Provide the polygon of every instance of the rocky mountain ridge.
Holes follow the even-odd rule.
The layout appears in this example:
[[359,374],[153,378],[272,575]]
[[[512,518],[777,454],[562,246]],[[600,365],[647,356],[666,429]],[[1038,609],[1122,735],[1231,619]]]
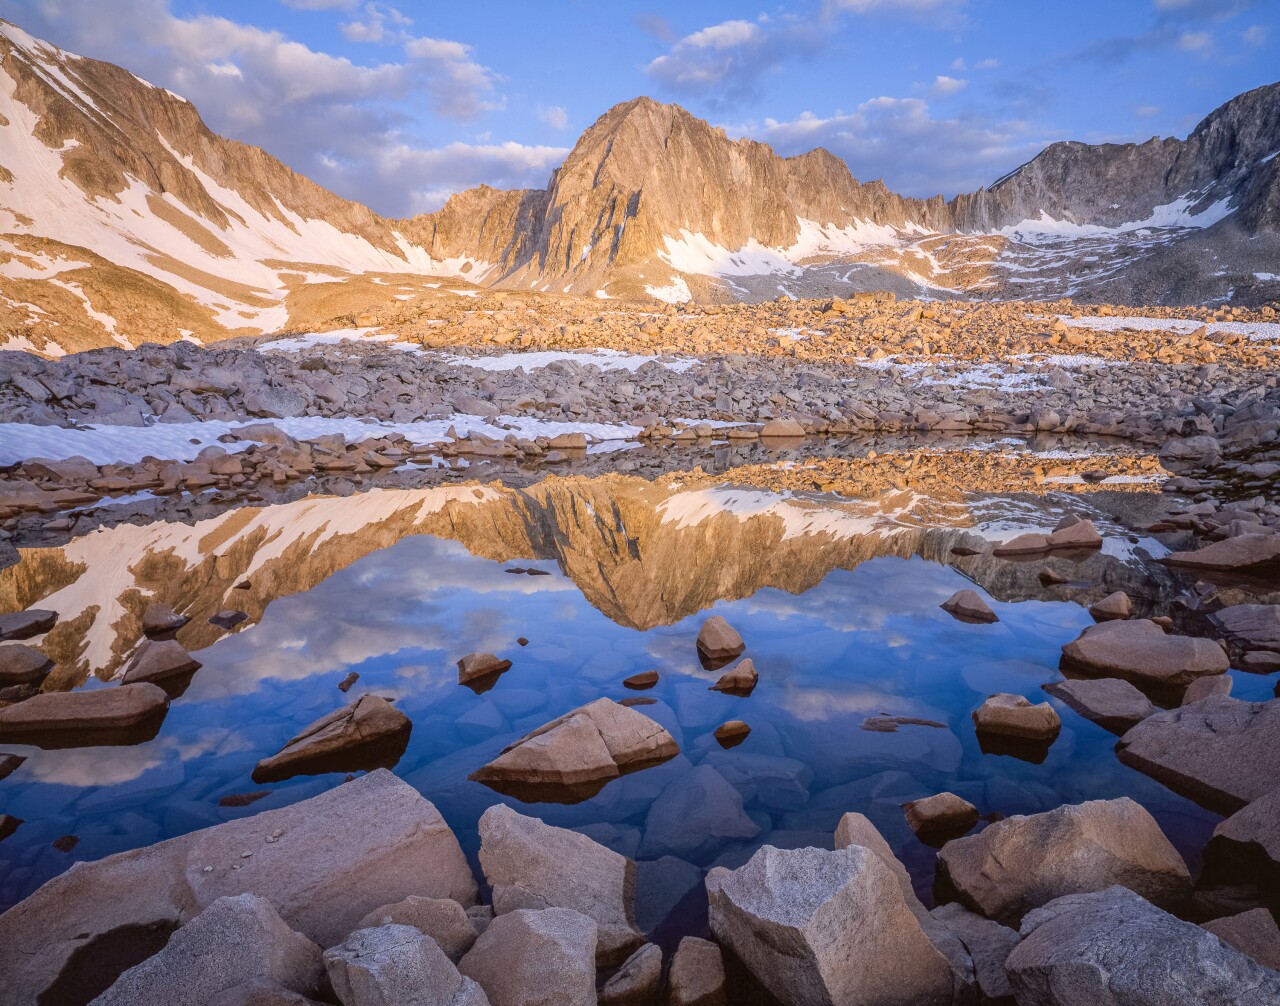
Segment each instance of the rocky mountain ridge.
[[382,285],[401,302],[448,282],[469,297],[477,286],[545,294],[683,302],[842,295],[865,289],[889,289],[901,296],[1030,299],[1069,297],[1127,303],[1266,302],[1280,295],[1275,266],[1280,252],[1280,83],[1249,91],[1212,112],[1185,140],[1154,139],[1142,144],[1057,143],[989,188],[949,200],[904,198],[877,181],[860,183],[843,161],[823,149],[785,158],[755,140],[735,140],[679,107],[640,97],[612,108],[585,132],[544,190],[501,191],[482,186],[457,195],[435,213],[395,222],[328,192],[260,150],[211,133],[191,103],[114,65],[68,53],[0,20],[0,346],[52,354],[99,346],[210,339],[319,326]]

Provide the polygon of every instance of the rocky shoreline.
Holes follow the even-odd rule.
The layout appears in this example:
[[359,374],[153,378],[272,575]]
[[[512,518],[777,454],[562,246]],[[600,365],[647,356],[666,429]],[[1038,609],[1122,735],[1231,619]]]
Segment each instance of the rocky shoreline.
[[[1228,668],[1263,676],[1280,672],[1280,387],[1258,363],[1274,350],[1199,336],[1178,348],[1179,360],[1032,367],[1006,358],[996,380],[976,353],[964,359],[964,319],[985,309],[862,303],[863,315],[950,328],[957,352],[899,372],[823,353],[823,339],[760,334],[757,355],[711,352],[720,312],[698,338],[665,331],[667,356],[612,369],[570,358],[498,370],[489,345],[395,348],[372,344],[319,344],[297,351],[175,346],[96,351],[54,362],[0,353],[0,421],[74,437],[73,423],[196,431],[199,422],[236,424],[174,459],[16,458],[0,483],[0,546],[64,539],[111,520],[77,521],[77,508],[146,493],[175,517],[428,481],[477,498],[588,466],[674,475],[691,495],[733,489],[848,502],[919,490],[940,505],[974,494],[1148,492],[1127,531],[1166,542],[1159,592],[1082,578],[1115,532],[1069,510],[1053,528],[990,540],[956,531],[943,560],[960,572],[1009,567],[1010,596],[1079,599],[1096,623],[1061,641],[1061,679],[1042,691],[1115,734],[1118,760],[1222,817],[1199,863],[1188,864],[1146,809],[1128,798],[1083,801],[1009,818],[948,791],[907,801],[903,820],[936,854],[935,908],[927,909],[876,825],[851,808],[823,848],[762,846],[733,867],[693,868],[705,930],[675,942],[641,922],[651,863],[697,859],[710,834],[751,839],[760,832],[727,765],[707,756],[656,797],[631,854],[495,801],[480,819],[478,852],[471,859],[436,807],[391,772],[414,726],[392,700],[343,681],[355,694],[257,762],[255,783],[337,770],[349,780],[315,797],[74,867],[0,916],[0,1003],[206,1003],[221,1006],[448,1004],[982,1003],[1057,1005],[1280,1002],[1280,934],[1274,920],[1280,864],[1280,702],[1233,699]],[[0,618],[0,741],[58,747],[153,738],[201,665],[180,641],[190,615],[131,597],[138,634],[116,683],[82,690],[50,654],[59,615],[30,603]],[[621,701],[600,697],[534,727],[471,772],[471,779],[518,800],[572,804],[681,756],[681,743],[645,708],[656,673],[627,677]],[[968,725],[983,751],[1038,764],[1061,736],[1059,711],[1040,692],[989,692]],[[762,676],[737,629],[717,616],[704,621],[696,650],[709,689],[745,703],[714,730],[715,747],[729,750],[751,734],[751,696]],[[290,433],[291,420],[349,418],[357,412],[386,424],[443,423],[430,442],[372,424],[370,437]],[[1000,631],[991,591],[960,590],[941,609],[981,631]],[[1003,437],[1116,438],[1129,452],[1013,451]],[[478,651],[458,660],[458,684],[479,693],[495,686],[512,662]],[[644,446],[612,456],[590,452],[603,438],[574,428],[536,429],[529,421],[617,426]],[[1039,336],[1083,351],[1140,354],[1141,345],[1078,345],[1066,324]],[[872,732],[941,727],[927,719],[878,715],[861,724]],[[211,639],[252,616],[231,608],[199,614]],[[847,314],[816,303],[772,308],[786,320]],[[940,438],[986,438],[981,450],[936,449]],[[659,505],[676,528],[692,516],[668,499]],[[902,448],[894,438],[928,436],[933,448]],[[581,348],[566,329],[554,352]],[[0,816],[0,837],[22,824]]]

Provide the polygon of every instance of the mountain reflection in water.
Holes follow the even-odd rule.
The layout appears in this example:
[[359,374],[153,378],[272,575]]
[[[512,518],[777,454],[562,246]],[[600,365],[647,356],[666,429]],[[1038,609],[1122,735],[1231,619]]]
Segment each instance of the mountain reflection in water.
[[[1032,813],[1069,802],[1128,794],[1146,806],[1193,864],[1217,818],[1116,761],[1112,735],[1059,705],[1064,730],[1041,764],[980,751],[969,714],[992,691],[1017,692],[1041,701],[1040,685],[1058,679],[1058,649],[1091,621],[1079,603],[1042,599],[1036,565],[952,554],[955,544],[1054,524],[1067,507],[1093,516],[1112,533],[1105,550],[1079,563],[1053,560],[1098,595],[1126,586],[1146,604],[1171,574],[1145,561],[1155,542],[1132,542],[1103,519],[1101,497],[1046,496],[934,498],[907,488],[852,502],[793,489],[764,492],[692,477],[679,483],[608,477],[549,479],[528,489],[449,487],[236,510],[196,525],[118,525],[54,549],[26,550],[19,565],[0,574],[4,605],[55,607],[64,620],[41,644],[59,659],[60,687],[111,679],[140,638],[140,615],[149,595],[197,616],[178,636],[203,664],[154,739],[133,747],[50,750],[4,745],[29,760],[0,786],[5,812],[26,822],[0,845],[0,904],[11,904],[69,865],[304,798],[339,783],[340,773],[254,786],[252,768],[314,720],[367,692],[392,697],[414,726],[395,771],[435,802],[473,856],[478,815],[504,797],[466,777],[523,734],[595,697],[627,698],[623,678],[654,668],[662,675],[641,710],[670,730],[682,753],[667,763],[619,778],[579,804],[516,806],[658,866],[641,868],[639,912],[682,932],[699,928],[674,907],[710,864],[741,864],[760,844],[829,846],[839,816],[854,809],[871,816],[929,898],[934,852],[907,831],[899,804],[948,788],[989,813]],[[761,678],[749,698],[708,691],[718,674],[701,669],[693,640],[711,612],[724,615],[743,635]],[[693,766],[714,767],[738,796],[704,805],[683,830],[651,807],[679,798]],[[937,605],[974,581],[990,594],[1000,622],[981,626],[956,621]],[[457,684],[457,658],[484,650],[514,662],[492,688],[478,693]],[[712,731],[735,718],[752,728],[743,744],[722,749]],[[251,616],[229,635],[206,623],[208,614],[232,606]],[[866,719],[888,716],[943,723],[863,730]],[[1248,698],[1267,682],[1240,675],[1235,694]],[[50,846],[67,833],[81,838],[72,855]],[[361,677],[347,695],[335,686],[352,670]],[[550,575],[509,575],[512,564]]]

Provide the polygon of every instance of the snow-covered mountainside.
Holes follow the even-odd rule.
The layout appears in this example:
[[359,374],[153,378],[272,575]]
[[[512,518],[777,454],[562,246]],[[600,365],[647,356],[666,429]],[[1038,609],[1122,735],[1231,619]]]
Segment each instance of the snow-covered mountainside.
[[259,149],[223,139],[208,131],[192,104],[115,66],[70,54],[0,20],[0,326],[10,345],[43,347],[51,340],[65,350],[115,342],[124,345],[275,331],[288,325],[290,293],[309,284],[363,274],[480,275],[486,266],[461,257],[440,262],[404,238],[394,224],[311,183]]
[[821,149],[786,159],[753,140],[735,140],[679,107],[639,98],[614,107],[587,130],[544,190],[502,191],[481,187],[457,195],[437,213],[393,222],[317,186],[258,149],[213,135],[189,102],[110,64],[70,54],[0,20],[0,347],[57,353],[104,345],[208,339],[353,322],[378,298],[408,301],[448,276],[450,285],[680,302],[846,294],[859,289],[888,289],[905,296],[1092,300],[1124,303],[1262,302],[1280,294],[1280,83],[1241,95],[1209,115],[1187,138],[1122,145],[1055,144],[990,187],[952,200],[904,198],[878,182],[860,183],[843,161]]

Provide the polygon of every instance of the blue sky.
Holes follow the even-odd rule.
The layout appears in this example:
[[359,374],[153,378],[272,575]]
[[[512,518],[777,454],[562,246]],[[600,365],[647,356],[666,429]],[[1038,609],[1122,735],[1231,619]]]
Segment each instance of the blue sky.
[[991,182],[1054,140],[1121,141],[1185,134],[1208,112],[1237,93],[1280,79],[1280,4],[1272,0],[807,0],[760,6],[734,0],[677,3],[610,0],[473,0],[466,2],[327,0],[0,0],[0,15],[67,49],[117,63],[194,101],[214,131],[261,146],[322,184],[391,216],[435,209],[452,192],[477,184],[542,187],[580,133],[611,106],[640,94],[678,103],[736,135],[764,140],[786,155],[823,145],[846,159],[858,179],[883,178],[892,189],[912,195],[955,194]]

